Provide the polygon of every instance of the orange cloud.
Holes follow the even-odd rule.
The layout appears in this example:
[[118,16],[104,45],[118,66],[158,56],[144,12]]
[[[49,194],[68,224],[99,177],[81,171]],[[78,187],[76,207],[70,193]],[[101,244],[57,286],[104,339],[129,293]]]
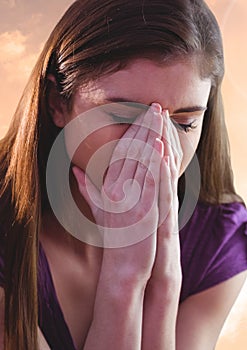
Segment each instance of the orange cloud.
[[8,6],[8,7],[12,8],[16,6],[16,0],[2,0],[2,2],[3,4]]
[[21,31],[16,31],[12,32],[6,32],[0,35],[0,57],[1,63],[10,58],[13,57],[17,56],[21,54],[25,51],[25,45],[26,38],[19,32]]
[[27,38],[21,32],[17,30],[17,31],[1,33],[0,38],[0,66],[1,76],[4,77],[4,80],[10,82],[16,81],[17,79],[22,81],[26,80],[35,62],[37,55],[29,52],[26,48],[26,42]]
[[38,53],[31,50],[27,43],[28,37],[18,30],[3,32],[0,36],[0,69],[1,81],[5,83],[0,85],[0,92],[1,100],[5,103],[1,103],[0,112],[0,138],[6,133],[10,119],[14,112],[23,89],[26,83],[37,58]]

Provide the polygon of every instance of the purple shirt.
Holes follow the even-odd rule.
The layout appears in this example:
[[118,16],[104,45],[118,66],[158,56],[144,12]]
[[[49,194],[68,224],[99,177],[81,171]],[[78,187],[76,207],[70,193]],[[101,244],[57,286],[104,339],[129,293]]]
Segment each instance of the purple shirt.
[[[247,269],[247,212],[244,206],[239,203],[226,204],[218,206],[214,206],[198,203],[192,216],[184,228],[180,231],[181,259],[183,278],[180,302],[181,302],[191,295],[195,294],[222,282]],[[52,350],[76,350],[57,298],[51,274],[44,250],[40,243],[39,270],[39,325],[46,339]],[[2,270],[3,262],[0,258],[0,284],[3,285],[3,275]]]

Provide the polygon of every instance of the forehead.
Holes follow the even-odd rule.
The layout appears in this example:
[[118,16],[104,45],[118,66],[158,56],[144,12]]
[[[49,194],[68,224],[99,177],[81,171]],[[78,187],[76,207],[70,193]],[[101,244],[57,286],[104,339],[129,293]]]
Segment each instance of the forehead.
[[153,102],[159,102],[163,108],[168,108],[172,110],[190,105],[206,105],[211,85],[210,79],[201,79],[194,61],[178,62],[167,65],[161,65],[147,59],[139,59],[130,63],[126,68],[103,77],[91,82],[86,86],[79,88],[77,92],[77,103],[81,100],[85,101],[85,99],[99,105],[105,101],[118,98],[149,105]]

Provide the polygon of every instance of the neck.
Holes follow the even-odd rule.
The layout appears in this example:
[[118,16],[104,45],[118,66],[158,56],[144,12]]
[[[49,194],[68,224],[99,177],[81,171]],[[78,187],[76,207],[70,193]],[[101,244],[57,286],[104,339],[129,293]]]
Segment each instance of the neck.
[[[42,244],[48,240],[60,245],[68,245],[73,247],[73,249],[78,249],[82,244],[86,245],[81,238],[81,240],[76,238],[66,230],[64,226],[59,221],[51,209],[45,211],[42,218],[42,222],[40,236],[40,240]],[[84,198],[79,191],[78,187],[77,182],[72,172],[71,171],[70,179],[70,183],[71,193],[76,205],[83,215],[90,221],[95,222],[90,208],[88,204]],[[81,230],[85,229],[82,226]]]

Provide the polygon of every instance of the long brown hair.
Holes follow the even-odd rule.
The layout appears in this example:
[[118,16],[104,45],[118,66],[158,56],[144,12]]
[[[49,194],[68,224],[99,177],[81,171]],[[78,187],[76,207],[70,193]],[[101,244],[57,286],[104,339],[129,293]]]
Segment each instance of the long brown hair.
[[228,140],[224,120],[224,114],[221,99],[221,84],[224,72],[224,65],[221,35],[215,18],[203,0],[79,0],[74,2],[57,25],[48,40],[37,62],[6,135],[0,142],[0,219],[1,235],[5,249],[5,350],[37,350],[38,299],[37,284],[38,240],[42,213],[49,208],[45,180],[46,164],[51,147],[60,129],[53,124],[47,101],[49,90],[48,73],[55,76],[59,93],[69,106],[76,88],[86,82],[122,68],[132,59],[138,57],[146,57],[167,64],[183,58],[196,57],[202,78],[211,77],[212,86],[201,139],[197,152],[202,174],[200,199],[215,204],[222,202],[225,194],[237,198],[234,189],[229,154]]

